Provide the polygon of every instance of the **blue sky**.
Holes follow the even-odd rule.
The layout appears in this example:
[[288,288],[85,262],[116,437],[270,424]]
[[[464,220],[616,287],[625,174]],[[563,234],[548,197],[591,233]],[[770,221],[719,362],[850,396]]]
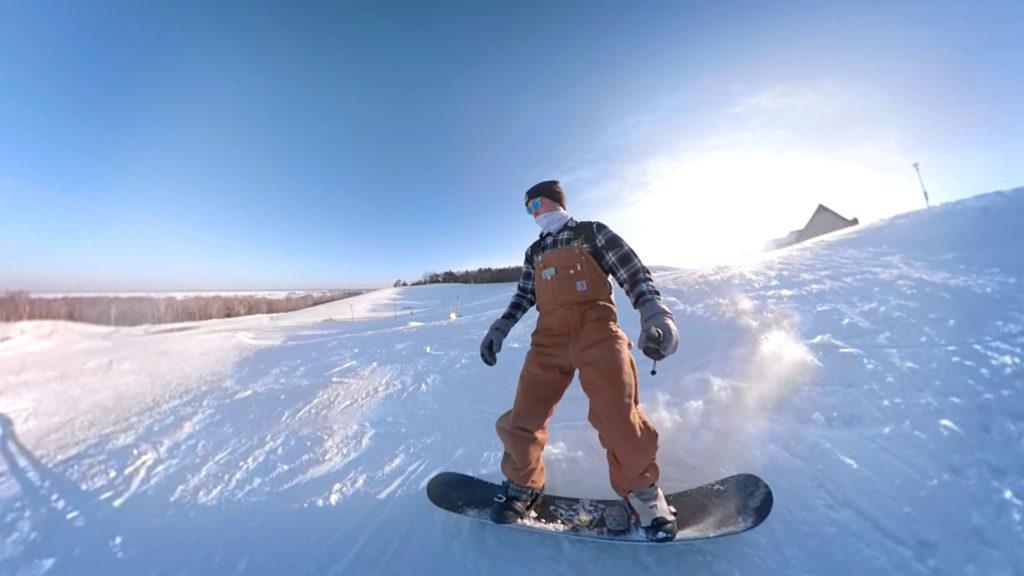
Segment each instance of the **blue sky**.
[[622,234],[649,264],[696,266],[720,262],[801,225],[819,201],[866,222],[923,205],[911,162],[920,162],[934,202],[1024,185],[1024,5],[1018,2],[788,2],[784,3],[440,2],[8,2],[0,10],[0,288],[46,291],[241,289],[376,286],[446,268],[517,264],[538,231],[520,202],[526,187],[542,179],[562,179],[571,211],[580,219],[600,219]]

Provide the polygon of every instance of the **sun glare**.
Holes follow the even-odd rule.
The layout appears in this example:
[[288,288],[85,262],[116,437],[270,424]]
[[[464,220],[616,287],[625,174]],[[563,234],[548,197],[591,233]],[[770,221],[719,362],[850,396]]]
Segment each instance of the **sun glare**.
[[825,154],[747,150],[718,150],[683,154],[678,157],[649,162],[635,173],[631,208],[619,214],[632,242],[647,261],[656,264],[688,266],[703,266],[728,263],[759,253],[770,239],[782,237],[804,225],[819,203],[825,204],[849,218],[858,217],[863,223],[912,208],[913,192],[905,191],[907,174],[896,173],[902,163],[890,161],[867,164],[854,159]]

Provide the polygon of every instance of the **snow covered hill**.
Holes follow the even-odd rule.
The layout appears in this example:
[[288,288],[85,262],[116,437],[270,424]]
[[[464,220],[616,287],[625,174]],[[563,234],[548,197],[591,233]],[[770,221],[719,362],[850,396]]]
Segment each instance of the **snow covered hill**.
[[[479,362],[478,341],[509,300],[514,285],[444,285],[384,290],[290,314],[128,329],[45,322],[0,325],[0,574],[561,574],[600,573],[761,574],[1019,574],[1024,562],[1024,304],[1020,285],[1024,276],[1024,188],[916,212],[786,250],[748,264],[695,271],[659,271],[656,280],[679,321],[683,346],[651,376],[649,360],[641,359],[641,403],[660,431],[663,486],[676,490],[736,472],[756,472],[774,486],[776,507],[766,524],[745,535],[688,545],[626,547],[509,530],[445,514],[428,504],[422,488],[433,473],[450,468],[497,479],[500,448],[492,423],[510,404],[535,317],[532,312],[514,329],[493,369]],[[601,448],[586,419],[586,397],[573,386],[555,415],[547,456],[550,492],[611,497]],[[622,327],[635,339],[639,319],[617,291]]]

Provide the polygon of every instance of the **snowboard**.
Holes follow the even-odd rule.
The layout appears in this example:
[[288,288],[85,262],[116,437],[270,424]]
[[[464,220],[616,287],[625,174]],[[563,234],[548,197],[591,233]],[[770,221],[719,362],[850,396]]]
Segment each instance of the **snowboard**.
[[[687,490],[666,495],[669,504],[676,509],[678,532],[673,542],[684,542],[714,538],[743,532],[758,526],[770,513],[773,502],[772,489],[762,480],[753,474],[738,474]],[[508,525],[517,528],[585,538],[633,543],[656,544],[646,539],[632,512],[623,500],[578,498],[545,494],[530,518]],[[442,472],[431,478],[427,486],[427,496],[434,505],[450,512],[490,522],[490,508],[496,496],[504,491],[502,486],[476,477],[455,472]]]

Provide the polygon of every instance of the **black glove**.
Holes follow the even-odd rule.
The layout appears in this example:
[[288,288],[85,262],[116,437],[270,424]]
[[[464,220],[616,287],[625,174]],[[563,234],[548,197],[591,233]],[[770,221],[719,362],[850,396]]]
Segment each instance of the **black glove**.
[[678,349],[679,337],[673,316],[666,306],[659,300],[650,300],[640,307],[641,323],[641,330],[638,344],[645,355],[653,360],[660,361],[674,353]]
[[495,365],[497,361],[497,355],[501,350],[502,343],[514,324],[510,321],[502,318],[500,318],[491,325],[480,346],[480,354],[483,362],[489,366]]

